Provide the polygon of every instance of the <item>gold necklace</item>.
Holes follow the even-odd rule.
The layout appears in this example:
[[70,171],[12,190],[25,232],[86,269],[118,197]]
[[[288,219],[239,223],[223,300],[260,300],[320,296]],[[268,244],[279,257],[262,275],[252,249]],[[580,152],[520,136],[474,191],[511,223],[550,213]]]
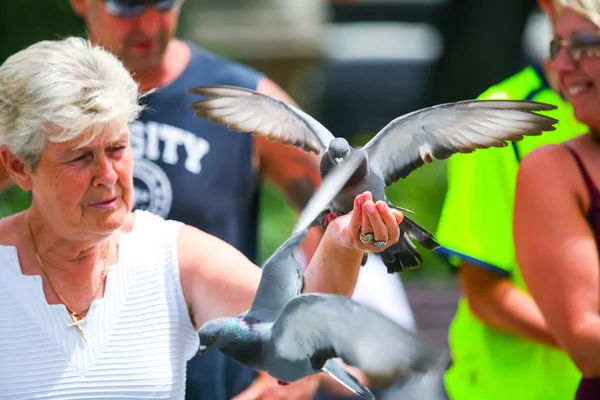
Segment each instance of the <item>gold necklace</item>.
[[89,309],[97,296],[102,285],[105,277],[107,266],[108,255],[110,247],[110,237],[108,240],[103,259],[103,266],[100,279],[89,304],[82,312],[75,312],[67,303],[54,286],[51,281],[48,274],[45,269],[42,261],[37,251],[29,221],[27,221],[30,237],[34,250],[35,257],[51,288],[61,302],[67,309],[69,312],[73,322],[68,325],[68,327],[76,327],[79,331],[84,341],[88,342],[81,325],[85,319],[85,316],[78,320],[77,315],[85,314]]

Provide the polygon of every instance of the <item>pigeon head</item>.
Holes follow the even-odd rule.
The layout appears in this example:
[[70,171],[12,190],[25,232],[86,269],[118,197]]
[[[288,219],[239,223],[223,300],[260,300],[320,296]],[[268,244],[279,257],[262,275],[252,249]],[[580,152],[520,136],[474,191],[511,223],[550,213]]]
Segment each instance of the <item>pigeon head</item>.
[[334,164],[339,164],[344,161],[345,158],[350,155],[351,147],[345,138],[335,138],[330,141],[328,152],[328,157],[330,158],[330,162]]
[[240,331],[243,330],[239,319],[235,318],[216,318],[205,323],[199,330],[199,355],[201,356],[208,351],[212,349],[220,349],[233,343],[240,335]]
[[358,151],[351,146],[345,138],[333,138],[330,142],[327,150],[321,159],[320,164],[320,169],[321,177],[327,176],[331,170],[338,166],[339,166],[352,156],[358,154],[362,160],[359,166],[344,186],[345,189],[361,183],[368,173],[368,166],[364,151]]

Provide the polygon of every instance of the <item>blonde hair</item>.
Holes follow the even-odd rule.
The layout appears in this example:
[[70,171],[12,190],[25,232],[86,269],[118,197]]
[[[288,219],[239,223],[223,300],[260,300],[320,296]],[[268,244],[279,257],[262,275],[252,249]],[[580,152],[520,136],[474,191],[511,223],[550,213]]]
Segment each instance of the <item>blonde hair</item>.
[[566,7],[570,8],[584,16],[589,19],[599,27],[600,27],[600,0],[553,0],[554,6],[558,9],[562,7]]
[[5,145],[16,155],[30,165],[35,166],[47,142],[65,142],[81,136],[83,147],[106,129],[115,129],[136,119],[142,109],[139,103],[140,97],[137,84],[119,60],[112,54],[80,37],[69,37],[61,40],[38,42],[11,56],[0,67],[0,146]]

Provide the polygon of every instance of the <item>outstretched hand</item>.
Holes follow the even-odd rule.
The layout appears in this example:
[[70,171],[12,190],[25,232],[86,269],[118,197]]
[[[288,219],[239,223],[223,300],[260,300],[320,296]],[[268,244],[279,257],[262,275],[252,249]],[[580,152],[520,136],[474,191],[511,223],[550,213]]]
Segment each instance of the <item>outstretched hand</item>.
[[328,225],[327,230],[331,230],[330,234],[339,245],[346,248],[367,251],[380,252],[394,244],[398,241],[400,234],[400,230],[398,226],[404,217],[403,213],[395,209],[389,207],[382,201],[374,203],[370,192],[364,192],[355,198],[353,210],[350,213],[332,220]]
[[263,372],[259,372],[258,376],[254,382],[244,391],[231,400],[309,400],[313,398],[319,386],[321,374],[312,375],[284,386],[279,384],[276,379]]

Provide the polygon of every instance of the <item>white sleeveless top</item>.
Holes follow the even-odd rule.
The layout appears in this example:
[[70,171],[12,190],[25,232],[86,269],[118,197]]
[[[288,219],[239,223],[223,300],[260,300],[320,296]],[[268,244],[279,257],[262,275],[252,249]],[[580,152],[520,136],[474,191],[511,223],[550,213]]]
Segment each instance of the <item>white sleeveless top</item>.
[[94,301],[82,326],[88,341],[84,342],[78,330],[66,326],[72,322],[65,305],[48,305],[42,290],[41,276],[24,276],[21,272],[15,247],[0,245],[0,399],[18,400],[23,399],[184,399],[186,363],[198,350],[198,336],[193,328],[181,287],[177,258],[177,237],[181,223],[166,220],[145,211],[136,211],[133,229],[130,233],[122,235],[119,243],[118,264],[108,267],[104,298]]

